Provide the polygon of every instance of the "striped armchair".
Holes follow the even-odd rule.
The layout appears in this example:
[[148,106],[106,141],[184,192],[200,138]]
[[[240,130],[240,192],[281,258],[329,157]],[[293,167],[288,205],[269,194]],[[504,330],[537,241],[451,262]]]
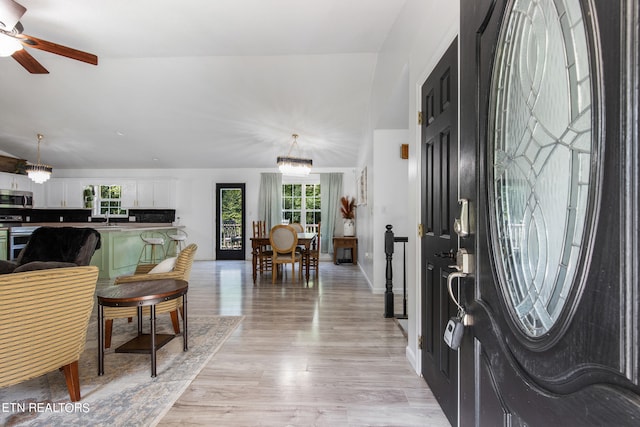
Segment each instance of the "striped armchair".
[[[175,263],[173,270],[168,272],[151,274],[149,273],[156,264],[142,264],[138,265],[133,275],[123,276],[116,278],[114,284],[119,285],[125,285],[129,283],[142,281],[168,279],[180,279],[188,282],[197,247],[195,244],[190,244],[181,251],[177,257]],[[113,320],[119,318],[132,318],[137,316],[137,307],[104,307],[105,331],[105,348],[110,348],[113,324]],[[178,311],[182,306],[182,296],[180,298],[160,303],[156,305],[156,314],[170,312],[173,327],[176,334],[180,332],[178,315]],[[150,315],[149,307],[143,307],[143,315]]]
[[85,347],[87,329],[94,302],[94,296],[98,275],[98,268],[94,266],[80,266],[0,275],[0,387],[10,386],[45,374],[60,368],[64,373],[71,401],[75,402],[81,400],[78,370],[78,360]]

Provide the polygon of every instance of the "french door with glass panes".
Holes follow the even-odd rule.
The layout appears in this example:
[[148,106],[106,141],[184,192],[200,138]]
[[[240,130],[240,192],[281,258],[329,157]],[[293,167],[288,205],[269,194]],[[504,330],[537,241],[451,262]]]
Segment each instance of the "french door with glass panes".
[[245,246],[245,183],[236,183],[234,184],[216,184],[216,260],[244,260],[246,251]]

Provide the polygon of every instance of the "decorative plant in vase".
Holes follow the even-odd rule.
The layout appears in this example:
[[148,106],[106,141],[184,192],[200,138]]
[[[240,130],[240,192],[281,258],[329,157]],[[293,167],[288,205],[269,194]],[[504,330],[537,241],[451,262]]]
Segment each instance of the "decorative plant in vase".
[[355,226],[354,222],[356,207],[355,199],[353,197],[343,196],[340,200],[341,204],[340,208],[340,212],[343,218],[344,226],[344,236],[355,236]]

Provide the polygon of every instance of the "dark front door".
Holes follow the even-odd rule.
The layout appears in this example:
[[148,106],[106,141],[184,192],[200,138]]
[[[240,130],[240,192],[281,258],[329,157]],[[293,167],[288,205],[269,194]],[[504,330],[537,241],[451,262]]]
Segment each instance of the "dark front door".
[[453,228],[458,203],[457,166],[458,141],[457,134],[457,40],[452,43],[422,87],[422,106],[423,122],[421,131],[422,151],[422,222],[424,234],[422,240],[422,311],[421,315],[423,343],[422,348],[422,373],[451,423],[455,425],[457,418],[457,355],[443,341],[444,329],[450,317],[456,314],[456,306],[449,300],[446,283],[448,275],[451,271],[450,265],[456,263],[452,257],[457,248],[457,238]]
[[238,184],[216,184],[216,260],[245,260],[245,184],[240,183]]
[[462,299],[469,316],[460,359],[461,425],[490,426],[640,426],[640,390],[638,252],[638,152],[638,0],[479,0],[461,5],[460,165],[460,193],[471,201],[473,217],[471,236],[461,239],[459,244],[475,256],[475,273],[461,280]]

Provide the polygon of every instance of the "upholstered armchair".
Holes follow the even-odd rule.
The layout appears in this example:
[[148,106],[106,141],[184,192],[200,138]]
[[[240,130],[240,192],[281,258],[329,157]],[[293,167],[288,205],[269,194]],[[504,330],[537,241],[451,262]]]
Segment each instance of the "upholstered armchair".
[[71,401],[81,400],[78,370],[78,360],[85,347],[87,329],[94,302],[94,296],[98,275],[98,268],[94,266],[80,266],[82,267],[60,268],[0,275],[0,387],[10,386],[45,374],[58,369],[63,370]]
[[[180,279],[188,282],[197,247],[195,244],[190,244],[181,251],[175,259],[175,264],[171,265],[173,258],[164,261],[158,264],[142,264],[138,265],[133,275],[123,276],[116,278],[114,284],[124,286],[128,283],[143,281],[167,279]],[[105,348],[110,348],[113,324],[113,320],[119,318],[132,318],[137,316],[137,307],[104,307],[105,331]],[[178,315],[178,311],[182,306],[182,297],[180,298],[163,302],[156,305],[156,314],[170,312],[173,327],[176,334],[180,332]],[[143,307],[143,314],[148,316],[150,312],[148,307]],[[163,268],[166,264],[168,268]]]
[[101,241],[99,232],[92,228],[68,227],[39,227],[33,233],[28,242],[15,261],[0,261],[0,274],[46,269],[89,265],[94,252],[100,248]]

